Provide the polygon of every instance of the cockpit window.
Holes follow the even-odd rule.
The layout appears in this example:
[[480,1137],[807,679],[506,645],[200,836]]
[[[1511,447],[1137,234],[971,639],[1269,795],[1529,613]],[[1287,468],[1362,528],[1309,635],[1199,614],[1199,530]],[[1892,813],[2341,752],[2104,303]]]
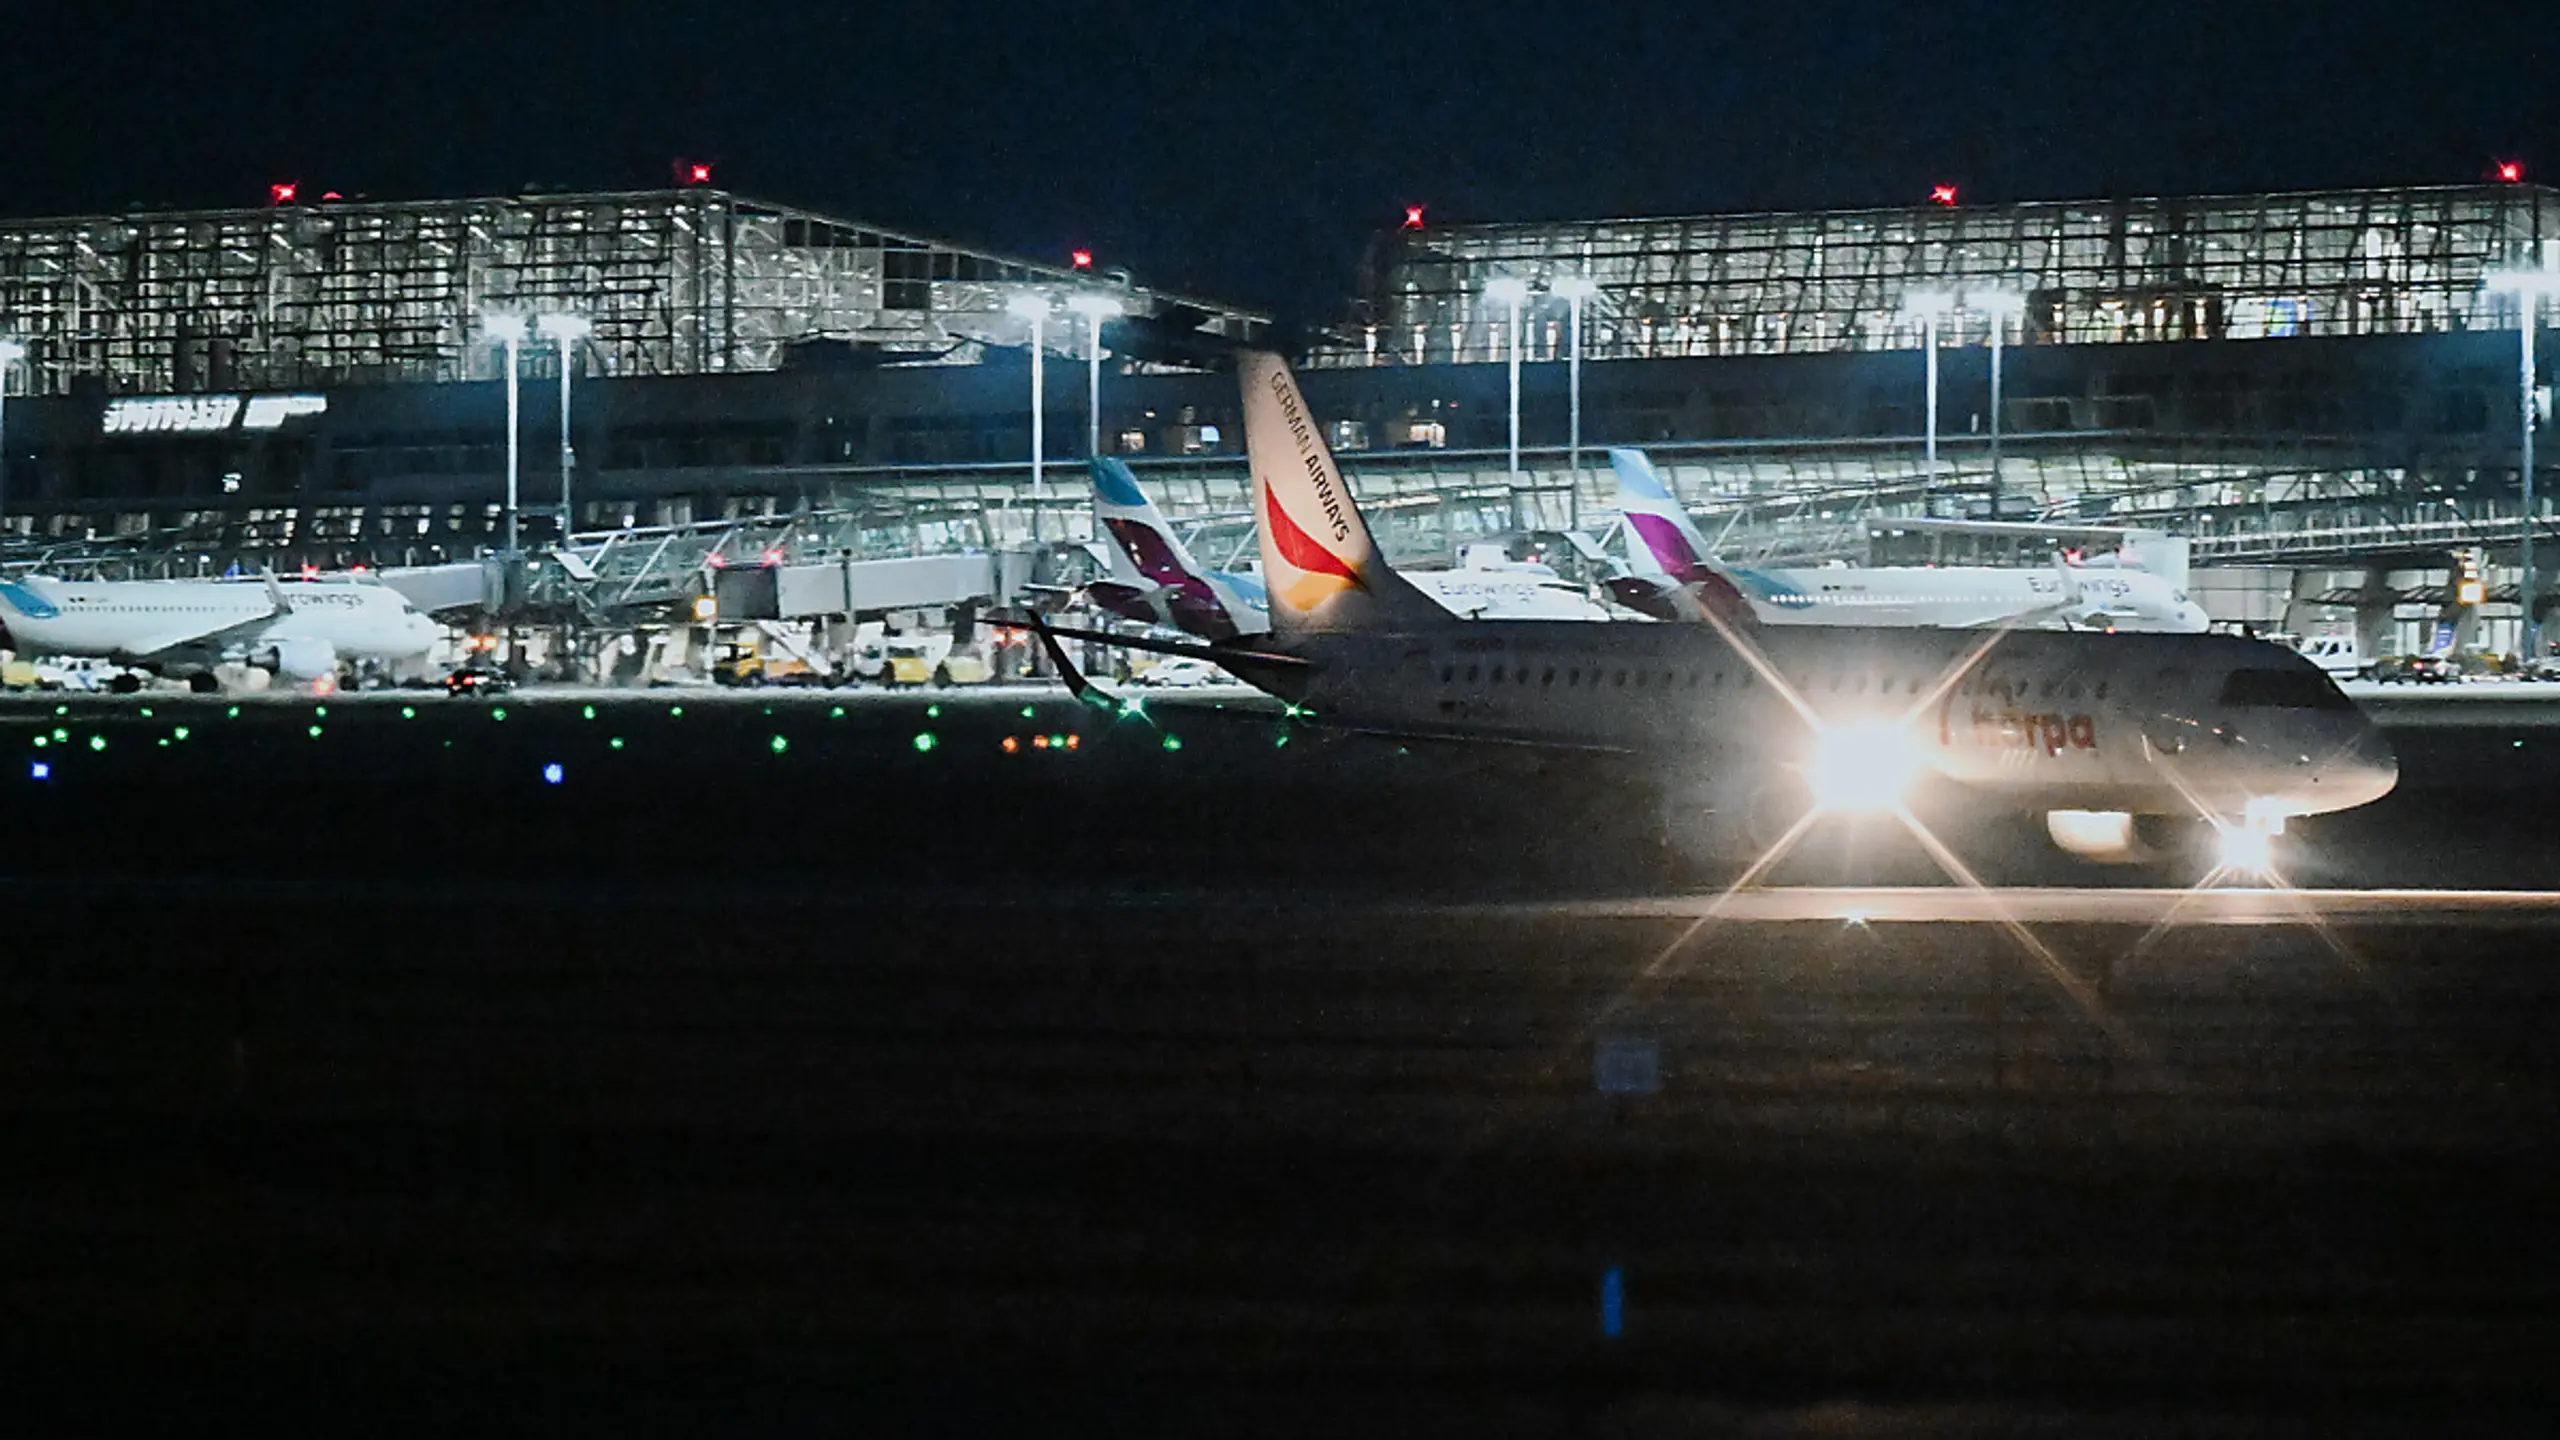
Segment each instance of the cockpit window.
[[2229,705],[2322,710],[2352,710],[2353,704],[2323,675],[2313,670],[2280,669],[2236,669],[2226,678],[2220,694],[2221,702]]

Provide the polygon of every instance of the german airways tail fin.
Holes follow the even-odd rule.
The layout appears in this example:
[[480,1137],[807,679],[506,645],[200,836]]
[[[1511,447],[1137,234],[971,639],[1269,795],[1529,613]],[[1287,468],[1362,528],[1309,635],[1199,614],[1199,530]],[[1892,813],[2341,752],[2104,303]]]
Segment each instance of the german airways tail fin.
[[1461,622],[1385,564],[1286,363],[1276,354],[1246,350],[1238,362],[1265,582],[1274,632],[1433,629]]

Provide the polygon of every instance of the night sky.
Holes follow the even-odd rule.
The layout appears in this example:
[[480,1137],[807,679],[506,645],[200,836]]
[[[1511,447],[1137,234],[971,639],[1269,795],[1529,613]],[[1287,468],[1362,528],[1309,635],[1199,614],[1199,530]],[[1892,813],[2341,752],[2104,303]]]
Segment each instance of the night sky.
[[2484,179],[2496,158],[2521,157],[2533,178],[2560,179],[2560,50],[2547,10],[2353,1],[2093,6],[1982,1],[1769,4],[964,4],[867,0],[418,5],[321,0],[131,5],[15,0],[0,8],[0,112],[13,139],[8,211],[24,215],[260,202],[271,179],[383,198],[664,185],[677,155],[710,160],[724,188],[1013,252],[1055,258],[1082,244],[1141,279],[1326,320],[1339,316],[1365,236],[1419,202],[1437,219],[1500,219],[1911,203],[1946,181],[1974,201]]

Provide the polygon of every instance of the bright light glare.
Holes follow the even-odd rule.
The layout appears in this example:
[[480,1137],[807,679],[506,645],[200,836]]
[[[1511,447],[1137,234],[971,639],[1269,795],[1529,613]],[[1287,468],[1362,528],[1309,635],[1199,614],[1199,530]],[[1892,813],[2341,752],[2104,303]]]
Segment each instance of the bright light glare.
[[0,338],[0,365],[10,364],[25,359],[27,352],[25,344],[15,339]]
[[1994,317],[2009,318],[2021,315],[2025,308],[2025,297],[2015,292],[1999,290],[1967,290],[1963,298],[1966,308]]
[[1485,285],[1485,293],[1488,298],[1497,302],[1516,306],[1525,301],[1529,293],[1528,283],[1516,277],[1505,276],[1492,279]]
[[2506,269],[2488,272],[2482,276],[2482,288],[2489,291],[2514,292],[2529,296],[2540,297],[2560,293],[2560,271]]
[[1826,728],[1820,735],[1804,773],[1817,809],[1837,813],[1884,813],[1900,806],[1909,788],[1927,766],[1925,752],[1906,726],[1885,722],[1869,722]]
[[527,335],[527,322],[522,315],[503,313],[493,313],[483,317],[483,327],[492,339],[508,343],[521,342]]
[[2216,862],[2224,870],[2253,874],[2268,872],[2272,866],[2272,835],[2268,830],[2249,823],[2233,824],[2217,822],[2218,853]]
[[1581,276],[1558,276],[1550,282],[1549,289],[1552,294],[1568,300],[1587,298],[1596,293],[1598,285],[1588,278]]
[[535,323],[536,329],[543,335],[559,343],[574,343],[591,333],[592,323],[583,316],[565,313],[547,313],[538,317]]
[[1016,294],[1009,300],[1006,307],[1009,313],[1019,318],[1035,322],[1043,320],[1051,313],[1052,305],[1047,295],[1027,294]]
[[1112,296],[1089,293],[1083,293],[1070,297],[1066,303],[1071,309],[1095,319],[1114,317],[1123,314],[1124,306],[1120,300]]
[[1944,316],[1956,308],[1956,298],[1953,293],[1942,290],[1922,290],[1906,294],[1903,303],[1905,312],[1914,316]]

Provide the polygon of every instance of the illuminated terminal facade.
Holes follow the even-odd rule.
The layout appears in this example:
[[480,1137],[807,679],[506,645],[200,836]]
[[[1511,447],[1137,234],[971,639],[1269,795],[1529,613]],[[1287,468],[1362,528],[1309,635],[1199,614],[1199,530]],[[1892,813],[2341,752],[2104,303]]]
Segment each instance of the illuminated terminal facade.
[[[572,366],[576,531],[644,533],[825,516],[792,532],[876,554],[1088,535],[1080,472],[1089,423],[1180,518],[1245,510],[1238,399],[1217,358],[1236,343],[1290,344],[1345,463],[1409,559],[1481,535],[1591,521],[1611,499],[1600,445],[1642,443],[1731,555],[1764,560],[1854,555],[1896,515],[2168,527],[2208,562],[2448,564],[2448,547],[2494,548],[2517,525],[2515,297],[2484,285],[2497,268],[2548,264],[2560,232],[2560,192],[2524,183],[2329,192],[1544,223],[1397,227],[1371,246],[1346,323],[1292,340],[1253,308],[1152,290],[1129,276],[993,253],[692,185],[661,191],[390,203],[291,196],[248,210],[0,222],[0,331],[26,347],[8,373],[0,526],[7,559],[69,565],[100,554],[330,564],[451,558],[500,544],[506,407],[491,313],[584,319],[573,345],[531,336],[520,347],[522,492],[529,511],[556,493],[559,366]],[[1924,459],[1923,312],[1937,296],[1937,463]],[[1030,353],[1039,337],[1048,474],[1031,482]],[[1995,473],[1987,369],[1995,316],[2006,360]],[[1520,327],[1520,467],[1509,463],[1510,331]],[[1567,450],[1577,308],[1583,451]],[[1522,281],[1517,312],[1488,288]]]

